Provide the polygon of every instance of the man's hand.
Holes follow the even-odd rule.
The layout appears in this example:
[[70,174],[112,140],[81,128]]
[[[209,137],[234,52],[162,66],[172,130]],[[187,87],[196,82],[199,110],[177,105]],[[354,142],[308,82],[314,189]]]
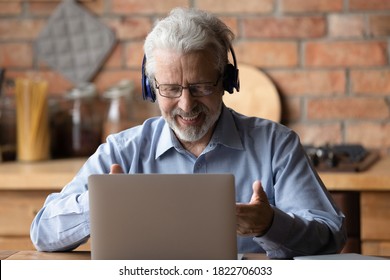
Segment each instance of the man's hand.
[[255,181],[252,186],[253,192],[250,202],[246,204],[242,203],[236,204],[237,224],[237,234],[244,236],[260,236],[266,233],[272,224],[274,212],[272,208],[269,203],[266,193],[264,191],[260,181]]
[[124,173],[122,167],[118,164],[112,164],[110,170],[110,174],[120,174]]

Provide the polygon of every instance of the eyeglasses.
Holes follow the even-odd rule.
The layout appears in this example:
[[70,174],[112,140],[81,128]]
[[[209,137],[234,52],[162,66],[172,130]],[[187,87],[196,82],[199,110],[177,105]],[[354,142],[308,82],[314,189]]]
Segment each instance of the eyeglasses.
[[216,86],[217,86],[220,79],[221,75],[220,75],[215,83],[211,82],[198,83],[190,84],[186,87],[176,84],[159,84],[155,78],[155,87],[159,90],[159,94],[164,97],[169,98],[179,98],[182,94],[183,89],[188,89],[192,97],[201,97],[210,95],[215,92],[214,91]]

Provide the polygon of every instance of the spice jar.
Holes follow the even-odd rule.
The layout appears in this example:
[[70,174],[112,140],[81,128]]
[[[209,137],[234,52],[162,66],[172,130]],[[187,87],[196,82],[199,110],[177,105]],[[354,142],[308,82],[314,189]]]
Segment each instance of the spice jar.
[[104,141],[109,134],[116,133],[122,130],[129,128],[130,126],[131,115],[130,102],[134,86],[132,82],[128,80],[122,80],[115,86],[106,91],[103,95],[104,98],[109,101],[103,124],[103,130],[102,141]]

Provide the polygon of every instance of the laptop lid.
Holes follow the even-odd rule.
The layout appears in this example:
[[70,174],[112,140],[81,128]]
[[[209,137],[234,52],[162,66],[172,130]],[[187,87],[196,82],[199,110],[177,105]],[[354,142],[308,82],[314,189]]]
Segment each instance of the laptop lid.
[[91,255],[92,259],[201,259],[237,259],[236,221],[234,176],[230,174],[118,174],[112,175],[100,174],[89,176],[89,185],[90,220],[91,232]]

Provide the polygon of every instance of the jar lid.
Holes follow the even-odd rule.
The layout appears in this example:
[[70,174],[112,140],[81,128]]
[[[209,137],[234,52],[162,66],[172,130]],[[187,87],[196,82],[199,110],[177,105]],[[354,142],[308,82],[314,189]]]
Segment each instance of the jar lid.
[[128,80],[122,80],[118,82],[118,84],[107,90],[103,95],[104,96],[102,97],[114,99],[112,98],[118,98],[123,96],[127,98],[131,97],[134,87],[134,83],[132,81]]
[[95,96],[96,94],[96,88],[94,84],[92,83],[85,83],[87,84],[83,84],[75,88],[68,92],[67,97],[71,99],[86,98],[90,98]]

